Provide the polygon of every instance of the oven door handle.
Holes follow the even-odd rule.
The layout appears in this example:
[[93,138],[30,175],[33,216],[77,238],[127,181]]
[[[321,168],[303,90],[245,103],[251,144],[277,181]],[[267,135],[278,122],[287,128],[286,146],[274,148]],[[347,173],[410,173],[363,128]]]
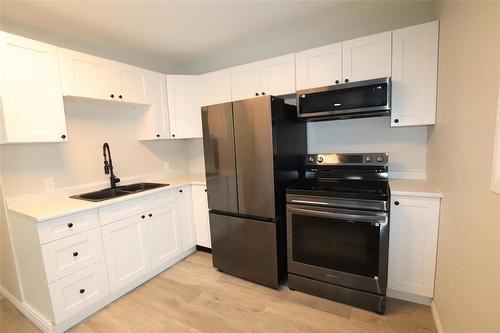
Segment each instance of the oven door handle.
[[302,213],[304,214],[323,217],[336,218],[346,220],[352,220],[362,222],[366,222],[370,223],[374,222],[383,223],[387,223],[387,215],[370,215],[348,214],[329,211],[307,209],[295,207],[290,207],[289,205],[288,210],[290,212]]

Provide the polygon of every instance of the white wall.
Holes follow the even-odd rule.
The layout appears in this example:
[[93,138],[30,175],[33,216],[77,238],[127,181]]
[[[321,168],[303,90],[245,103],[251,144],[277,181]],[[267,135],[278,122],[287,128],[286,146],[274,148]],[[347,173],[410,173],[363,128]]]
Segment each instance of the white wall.
[[122,178],[164,171],[164,162],[167,162],[170,170],[181,169],[187,170],[189,166],[186,140],[137,141],[138,132],[146,110],[139,108],[125,108],[121,106],[65,102],[66,115],[69,143],[31,144],[1,145],[2,163],[0,171],[4,196],[44,191],[44,178],[49,177],[54,178],[55,188],[60,188],[108,180],[103,171],[102,143],[106,142],[110,143],[115,173]]
[[401,172],[415,176],[424,175],[426,170],[426,153],[427,127],[390,128],[390,117],[373,118],[314,122],[308,124],[308,153],[347,152],[388,152],[390,171],[394,174]]

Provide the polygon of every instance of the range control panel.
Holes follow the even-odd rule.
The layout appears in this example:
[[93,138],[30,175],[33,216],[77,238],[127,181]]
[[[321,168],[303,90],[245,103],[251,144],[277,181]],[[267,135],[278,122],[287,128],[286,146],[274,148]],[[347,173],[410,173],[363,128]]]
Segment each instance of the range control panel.
[[340,154],[332,153],[325,153],[323,154],[310,154],[306,155],[306,165],[382,165],[387,165],[389,158],[389,153],[344,153]]

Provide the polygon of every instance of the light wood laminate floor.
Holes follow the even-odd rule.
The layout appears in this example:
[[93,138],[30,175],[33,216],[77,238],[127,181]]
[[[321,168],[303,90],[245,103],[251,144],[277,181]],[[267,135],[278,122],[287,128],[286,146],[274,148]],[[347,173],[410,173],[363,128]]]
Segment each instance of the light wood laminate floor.
[[[349,306],[290,290],[286,286],[277,291],[221,273],[212,267],[210,254],[197,252],[103,309],[72,329],[72,333],[150,332],[233,333],[246,332],[259,333],[268,332],[305,333],[332,332],[353,333],[436,332],[431,313],[430,307],[389,299],[386,314],[382,316]],[[7,300],[1,300],[0,305],[0,329],[1,333],[40,332],[25,318]]]

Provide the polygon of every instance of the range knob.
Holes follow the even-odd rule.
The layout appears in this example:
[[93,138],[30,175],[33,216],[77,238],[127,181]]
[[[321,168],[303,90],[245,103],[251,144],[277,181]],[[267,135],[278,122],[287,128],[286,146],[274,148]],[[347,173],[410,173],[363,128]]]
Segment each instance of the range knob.
[[370,156],[366,156],[365,159],[366,162],[368,163],[372,162],[372,157]]
[[309,162],[314,162],[314,157],[313,156],[309,156],[308,159]]
[[382,163],[384,161],[384,157],[380,155],[378,156],[377,157],[377,162]]
[[324,160],[323,156],[317,156],[317,158],[316,159],[318,163],[322,163]]

